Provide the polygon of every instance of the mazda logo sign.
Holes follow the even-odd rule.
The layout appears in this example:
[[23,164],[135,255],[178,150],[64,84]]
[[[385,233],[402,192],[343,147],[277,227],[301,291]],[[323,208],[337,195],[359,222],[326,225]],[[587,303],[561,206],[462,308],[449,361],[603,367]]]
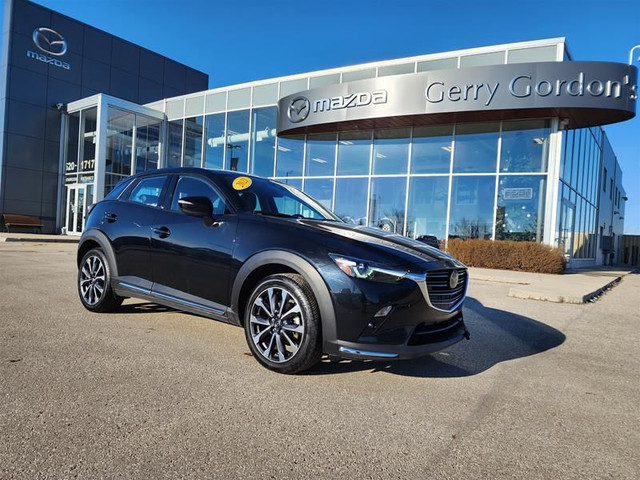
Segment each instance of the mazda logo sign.
[[459,280],[459,276],[458,272],[454,270],[451,274],[449,280],[449,285],[451,289],[454,289],[457,285]]
[[308,116],[310,112],[310,103],[308,99],[304,97],[301,96],[293,98],[288,108],[287,115],[290,121],[294,123],[298,123],[304,121]]
[[37,48],[46,53],[55,56],[63,56],[67,51],[67,42],[61,34],[52,29],[45,27],[39,27],[34,30],[32,36],[33,41]]

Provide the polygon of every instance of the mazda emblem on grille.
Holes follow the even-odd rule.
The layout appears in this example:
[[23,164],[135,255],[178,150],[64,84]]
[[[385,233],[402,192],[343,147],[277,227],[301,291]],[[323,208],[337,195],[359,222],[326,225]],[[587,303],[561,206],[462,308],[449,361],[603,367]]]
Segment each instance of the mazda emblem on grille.
[[453,289],[457,286],[459,278],[458,272],[454,270],[451,274],[449,280],[449,285],[451,289]]

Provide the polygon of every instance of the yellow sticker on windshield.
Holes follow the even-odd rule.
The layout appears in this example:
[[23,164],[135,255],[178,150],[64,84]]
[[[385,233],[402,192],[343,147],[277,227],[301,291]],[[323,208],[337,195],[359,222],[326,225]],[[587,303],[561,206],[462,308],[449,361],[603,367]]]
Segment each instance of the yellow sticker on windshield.
[[251,178],[247,177],[236,177],[233,182],[232,185],[235,190],[243,190],[251,186],[252,182]]

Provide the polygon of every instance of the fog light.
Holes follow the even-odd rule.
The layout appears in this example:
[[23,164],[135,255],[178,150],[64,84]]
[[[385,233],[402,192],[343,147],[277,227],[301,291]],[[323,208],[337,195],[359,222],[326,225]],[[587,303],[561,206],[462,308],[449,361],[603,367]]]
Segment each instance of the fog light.
[[379,310],[374,316],[375,317],[384,317],[388,315],[391,311],[393,307],[391,306],[386,306]]

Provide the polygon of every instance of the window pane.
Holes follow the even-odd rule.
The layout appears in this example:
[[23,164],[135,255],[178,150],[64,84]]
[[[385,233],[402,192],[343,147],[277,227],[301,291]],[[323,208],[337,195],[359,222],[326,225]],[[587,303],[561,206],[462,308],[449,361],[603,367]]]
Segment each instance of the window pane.
[[342,77],[342,82],[346,82],[365,79],[371,78],[375,77],[375,68],[366,69],[355,71],[347,72],[343,72]]
[[259,106],[273,104],[277,103],[278,99],[278,87],[277,83],[255,86],[253,90],[253,106]]
[[344,220],[352,224],[363,225],[367,224],[366,212],[368,189],[368,178],[338,178],[336,182],[335,203],[334,210],[337,215]]
[[178,167],[181,165],[182,145],[182,132],[183,120],[174,121],[168,122],[168,140],[167,163],[167,167]]
[[302,171],[304,152],[304,136],[295,136],[288,138],[278,138],[276,169],[276,176],[287,178],[293,176],[302,176]]
[[158,205],[163,186],[167,177],[163,176],[160,176],[158,177],[154,177],[142,179],[132,191],[128,199],[133,202],[140,203],[150,206],[156,206]]
[[81,137],[83,141],[81,143],[81,151],[79,167],[79,172],[93,172],[95,167],[95,147],[97,123],[97,108],[95,107],[81,111]]
[[201,165],[202,139],[203,131],[203,117],[198,117],[185,119],[185,143],[184,160],[183,165],[186,167],[200,167]]
[[386,66],[382,66],[378,68],[378,77],[388,76],[400,74],[414,73],[415,63],[408,63],[406,64],[394,65]]
[[370,226],[381,228],[382,230],[394,233],[403,234],[405,205],[406,178],[400,177],[394,178],[376,178],[372,179],[370,203],[369,212]]
[[407,172],[409,146],[410,128],[401,128],[399,129],[381,129],[375,131],[374,146],[374,153],[373,174],[402,174]]
[[302,179],[290,178],[279,178],[277,180],[300,190],[302,190]]
[[308,81],[306,77],[301,79],[293,80],[281,82],[280,87],[280,98],[302,91],[307,89],[307,85]]
[[317,77],[311,77],[309,80],[309,88],[316,88],[334,84],[340,83],[340,73],[330,74]]
[[338,166],[337,171],[338,175],[356,175],[369,174],[369,166],[372,131],[351,131],[349,132],[340,132],[338,143]]
[[542,241],[544,220],[545,190],[546,176],[524,176],[501,176],[498,191],[498,204],[496,212],[496,240]]
[[504,50],[499,52],[494,52],[464,56],[460,57],[460,68],[468,67],[489,65],[504,64],[505,62],[505,54]]
[[226,137],[227,143],[227,160],[226,165],[229,170],[247,172],[248,163],[249,129],[249,110],[243,110],[235,112],[229,112],[227,119],[227,133]]
[[457,56],[452,58],[448,58],[418,62],[417,67],[418,72],[430,71],[446,69],[453,69],[457,68],[458,64],[458,60]]
[[335,164],[336,138],[335,132],[328,134],[308,134],[307,141],[306,170],[306,176],[333,176]]
[[433,235],[439,240],[444,239],[446,232],[446,222],[449,182],[449,176],[445,177],[415,177],[410,180],[408,215],[407,236],[417,238],[423,235]]
[[171,204],[171,210],[177,212],[181,212],[179,205],[179,200],[186,197],[192,197],[197,196],[209,198],[212,202],[214,215],[220,215],[225,213],[225,206],[223,200],[209,183],[201,179],[193,177],[184,176],[179,179],[175,189]]
[[304,191],[328,209],[331,209],[333,196],[333,179],[306,179],[305,184]]
[[224,161],[225,131],[225,113],[219,114],[207,115],[205,119],[205,152],[204,167],[210,169],[222,169]]
[[252,134],[251,173],[267,177],[272,177],[273,173],[275,150],[275,143],[277,115],[277,107],[266,107],[268,108],[254,109],[253,111]]
[[487,123],[460,124],[456,126],[453,172],[458,173],[487,172],[495,172],[496,170],[499,123]]
[[109,107],[108,112],[107,142],[106,149],[106,162],[105,171],[106,175],[105,191],[110,191],[116,183],[123,178],[132,174],[132,157],[133,153],[132,148],[134,117],[133,114]]
[[503,122],[500,172],[545,172],[547,168],[547,162],[549,150],[549,138],[550,130],[548,120],[535,120],[533,121],[507,121]]
[[464,177],[453,177],[450,221],[449,238],[470,238],[491,239],[492,235],[494,202],[495,196],[495,176],[462,176]]
[[140,115],[137,115],[136,119],[137,123],[136,136],[136,153],[135,168],[137,173],[158,168],[159,137],[160,135],[161,120],[154,119]]
[[194,117],[202,115],[204,108],[204,95],[199,95],[199,96],[186,99],[185,104],[185,116],[190,117]]
[[65,172],[69,174],[72,173],[77,172],[78,168],[78,155],[79,137],[80,117],[80,113],[76,112],[68,115],[68,127],[65,152]]
[[233,109],[246,108],[250,106],[251,90],[250,86],[245,88],[235,90],[230,90],[228,93],[228,109]]
[[557,46],[554,45],[539,47],[509,50],[508,55],[508,64],[536,62],[555,61],[557,56]]
[[452,148],[453,132],[453,125],[447,125],[445,126],[436,126],[414,127],[413,140],[411,173],[448,173],[450,169],[450,164]]
[[206,96],[205,113],[214,113],[224,111],[226,108],[226,92],[218,92]]

